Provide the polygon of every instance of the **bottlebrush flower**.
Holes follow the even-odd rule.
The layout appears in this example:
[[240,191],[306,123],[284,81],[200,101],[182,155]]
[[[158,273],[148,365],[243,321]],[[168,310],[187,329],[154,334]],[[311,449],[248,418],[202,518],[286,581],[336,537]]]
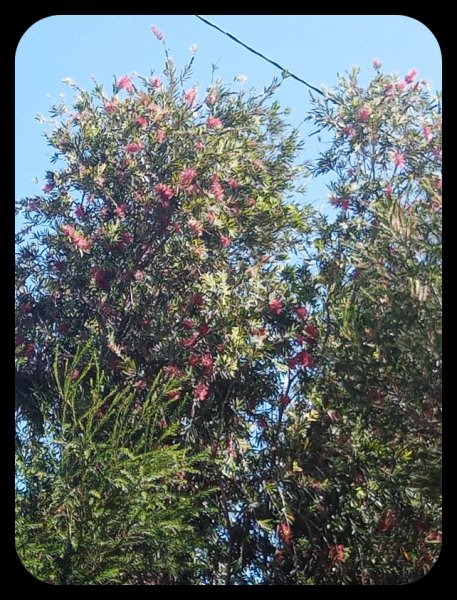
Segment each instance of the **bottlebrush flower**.
[[340,562],[344,561],[344,547],[341,543],[337,545],[331,545],[329,548],[329,557],[331,561],[336,562]]
[[205,147],[203,143],[201,142],[197,142],[194,147],[194,148],[196,152],[200,152],[204,150]]
[[188,319],[185,319],[182,323],[184,329],[189,330],[190,330],[193,328],[193,324],[192,320]]
[[308,315],[308,312],[306,308],[301,306],[296,308],[295,307],[295,312],[298,318],[303,319]]
[[75,233],[72,239],[73,242],[78,249],[84,252],[86,252],[90,250],[91,246],[91,241],[86,238],[83,234],[78,232],[79,233]]
[[191,354],[188,361],[190,366],[196,366],[200,364],[202,360],[200,355],[195,354]]
[[85,210],[82,204],[79,204],[75,210],[75,215],[79,218],[84,218],[85,214]]
[[163,39],[163,34],[156,24],[151,27],[151,31],[156,38],[160,41],[164,40]]
[[162,368],[165,374],[169,377],[177,378],[181,376],[181,372],[179,368],[177,366],[173,365],[168,365]]
[[270,312],[277,315],[281,314],[282,310],[283,310],[282,303],[280,299],[274,298],[268,303],[268,305]]
[[210,92],[205,99],[205,104],[208,106],[212,106],[216,103],[217,99],[216,95],[214,92]]
[[394,153],[393,158],[394,164],[398,167],[403,167],[405,164],[405,158],[403,154],[398,151]]
[[405,82],[408,84],[412,83],[415,79],[417,75],[417,70],[413,69],[412,69],[406,74],[405,78]]
[[122,204],[118,206],[117,206],[114,211],[117,216],[122,219],[125,218],[125,217],[127,206],[126,204]]
[[155,135],[156,140],[159,144],[163,144],[166,139],[166,134],[164,130],[162,129],[157,129]]
[[359,120],[362,122],[366,122],[369,118],[371,116],[372,112],[371,108],[369,106],[365,106],[360,110],[359,115]]
[[192,87],[185,92],[183,97],[185,102],[190,106],[194,106],[195,102],[196,102],[197,92],[196,88]]
[[291,401],[290,397],[287,395],[282,395],[280,398],[280,402],[281,406],[285,407],[289,405]]
[[141,127],[145,127],[148,123],[147,118],[143,116],[141,116],[136,119],[136,123]]
[[153,88],[158,89],[160,88],[162,84],[160,78],[158,77],[156,77],[151,80],[151,84]]
[[117,82],[117,86],[119,90],[124,89],[128,91],[129,92],[133,92],[134,90],[133,85],[129,76],[125,75],[125,76],[120,77]]
[[205,336],[209,333],[210,330],[208,325],[206,323],[202,323],[198,328],[198,332],[200,336],[204,337]]
[[424,137],[427,142],[429,142],[431,141],[433,137],[432,133],[432,129],[430,126],[424,125],[422,129]]
[[292,530],[290,526],[287,522],[284,521],[278,525],[278,530],[277,528],[278,535],[284,544],[286,546],[290,546],[292,543]]
[[204,401],[208,396],[209,392],[209,388],[208,387],[205,383],[201,382],[195,387],[194,391],[194,395],[196,399],[200,401]]
[[221,235],[219,241],[221,246],[225,247],[229,247],[231,245],[231,241],[230,237],[223,235]]
[[378,59],[374,59],[373,62],[373,68],[377,70],[379,70],[382,66],[382,62]]
[[48,182],[43,188],[43,192],[48,193],[52,191],[55,187],[55,183],[53,182]]
[[309,340],[317,340],[319,336],[319,332],[318,328],[314,325],[310,324],[305,327],[305,331]]
[[197,237],[201,237],[203,234],[203,226],[201,222],[196,219],[192,219],[188,220],[187,224],[189,228]]
[[96,287],[100,289],[104,290],[108,289],[110,284],[111,274],[104,270],[97,268],[92,269],[92,273]]
[[350,200],[347,198],[342,198],[332,197],[329,199],[329,203],[333,206],[337,208],[341,208],[344,210],[348,210],[350,206]]
[[228,181],[228,184],[231,189],[234,190],[238,189],[240,187],[240,183],[235,179],[234,178],[230,178]]
[[187,168],[182,171],[179,177],[179,183],[184,187],[188,187],[193,184],[197,176],[197,172],[195,169]]
[[194,294],[192,298],[192,303],[197,306],[203,306],[204,302],[204,299],[202,295],[198,293],[196,294]]
[[134,153],[138,152],[141,150],[141,146],[139,143],[135,142],[131,143],[130,143],[124,146],[124,150],[127,152]]
[[170,199],[173,198],[174,194],[173,190],[168,186],[162,183],[160,183],[154,186],[156,187],[154,188],[156,192],[159,196],[160,200],[167,205]]
[[206,122],[207,126],[211,129],[215,129],[222,128],[223,124],[221,120],[217,117],[209,117]]
[[206,372],[211,372],[213,368],[213,358],[211,354],[205,354],[201,359],[201,363],[204,368]]
[[218,201],[222,201],[224,198],[224,193],[218,177],[217,175],[213,175],[211,178],[211,191],[212,193]]

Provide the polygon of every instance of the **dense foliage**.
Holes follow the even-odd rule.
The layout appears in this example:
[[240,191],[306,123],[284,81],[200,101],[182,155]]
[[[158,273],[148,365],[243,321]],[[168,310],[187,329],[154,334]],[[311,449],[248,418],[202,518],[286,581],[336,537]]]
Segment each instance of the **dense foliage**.
[[289,129],[273,95],[277,82],[262,92],[237,91],[215,80],[204,94],[186,83],[188,68],[178,75],[168,57],[163,78],[118,77],[109,96],[98,82],[91,94],[77,88],[72,112],[62,103],[52,108],[54,127],[47,135],[56,157],[42,193],[17,204],[27,223],[19,234],[16,270],[18,462],[17,547],[25,566],[38,578],[57,583],[249,584],[266,583],[386,583],[411,581],[433,565],[440,538],[440,106],[412,71],[403,81],[378,73],[366,90],[358,85],[356,71],[314,102],[309,120],[332,141],[312,169],[316,175],[331,173],[331,203],[339,211],[331,220],[296,202],[303,168],[297,166],[298,136]]

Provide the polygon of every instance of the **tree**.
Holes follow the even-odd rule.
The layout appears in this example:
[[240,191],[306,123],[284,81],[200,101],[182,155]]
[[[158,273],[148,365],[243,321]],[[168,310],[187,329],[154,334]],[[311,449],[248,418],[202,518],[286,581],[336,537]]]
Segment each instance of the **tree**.
[[[190,68],[177,75],[167,54],[165,78],[117,77],[110,97],[97,82],[91,94],[66,81],[77,93],[72,113],[63,103],[52,108],[55,127],[47,137],[56,154],[42,194],[18,203],[27,223],[18,236],[17,284],[18,454],[23,487],[18,490],[18,538],[24,562],[40,577],[57,581],[240,584],[405,582],[420,576],[433,562],[439,540],[440,490],[440,106],[411,71],[403,81],[378,73],[366,90],[358,85],[356,71],[314,102],[309,119],[330,138],[329,148],[314,165],[314,174],[332,173],[331,202],[340,212],[333,221],[291,201],[304,168],[295,166],[301,144],[272,97],[278,82],[260,92],[237,92],[214,80],[201,101],[197,87],[185,85]],[[95,542],[107,549],[97,564],[89,565],[90,530],[81,517],[99,511],[108,523],[126,522],[120,538],[97,529]],[[67,545],[68,557],[55,549],[77,522],[79,546]],[[78,490],[80,499],[55,515],[63,497],[52,490]],[[166,524],[165,506],[173,523],[165,557],[160,534]],[[160,516],[156,524],[135,519],[149,511]],[[119,542],[134,549],[128,558],[115,553]],[[96,469],[103,456],[110,476],[104,480]],[[29,526],[41,532],[34,542],[26,532]],[[48,482],[43,496],[35,474]],[[75,449],[75,460],[65,449]]]

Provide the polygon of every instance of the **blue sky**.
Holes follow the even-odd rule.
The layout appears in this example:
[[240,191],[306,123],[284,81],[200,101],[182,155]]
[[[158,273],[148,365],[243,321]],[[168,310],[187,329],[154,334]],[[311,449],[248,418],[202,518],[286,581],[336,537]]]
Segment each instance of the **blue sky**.
[[[50,166],[51,150],[42,136],[43,126],[34,119],[38,112],[46,116],[51,103],[63,92],[69,101],[72,90],[60,81],[65,77],[71,77],[83,88],[91,88],[93,75],[110,90],[113,77],[138,72],[146,76],[152,68],[158,73],[162,70],[164,61],[163,48],[150,32],[151,25],[156,24],[162,31],[178,68],[189,62],[191,44],[198,45],[193,80],[205,87],[210,80],[212,63],[218,65],[218,75],[224,82],[231,82],[236,75],[243,74],[247,77],[246,87],[267,85],[280,71],[190,15],[94,16],[52,16],[39,21],[26,31],[19,44],[16,55],[16,198],[38,194],[40,189],[33,180],[37,177],[43,185],[45,172]],[[375,57],[383,61],[383,71],[404,74],[413,67],[419,71],[419,77],[430,81],[434,89],[441,89],[441,55],[437,41],[425,25],[409,17],[401,16],[332,16],[202,15],[315,86],[336,84],[337,76],[355,65],[362,67],[361,81],[366,83],[373,73],[372,61]],[[281,104],[292,107],[290,121],[295,125],[301,122],[309,109],[308,90],[301,84],[289,78],[283,84],[277,96]],[[308,200],[316,204],[325,200],[322,187],[310,185]],[[304,155],[308,158],[315,156],[318,149],[316,138],[310,138]]]

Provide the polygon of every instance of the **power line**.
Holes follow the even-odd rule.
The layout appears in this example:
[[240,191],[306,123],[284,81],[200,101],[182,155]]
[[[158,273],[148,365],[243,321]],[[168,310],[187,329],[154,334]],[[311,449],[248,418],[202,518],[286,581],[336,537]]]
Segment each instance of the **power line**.
[[201,21],[225,35],[234,41],[238,44],[242,46],[252,53],[260,57],[282,71],[282,73],[287,73],[287,75],[308,87],[323,96],[324,95],[322,91],[307,82],[301,78],[297,76],[276,62],[270,59],[261,53],[244,43],[233,35],[206,19],[198,15],[194,15]]

